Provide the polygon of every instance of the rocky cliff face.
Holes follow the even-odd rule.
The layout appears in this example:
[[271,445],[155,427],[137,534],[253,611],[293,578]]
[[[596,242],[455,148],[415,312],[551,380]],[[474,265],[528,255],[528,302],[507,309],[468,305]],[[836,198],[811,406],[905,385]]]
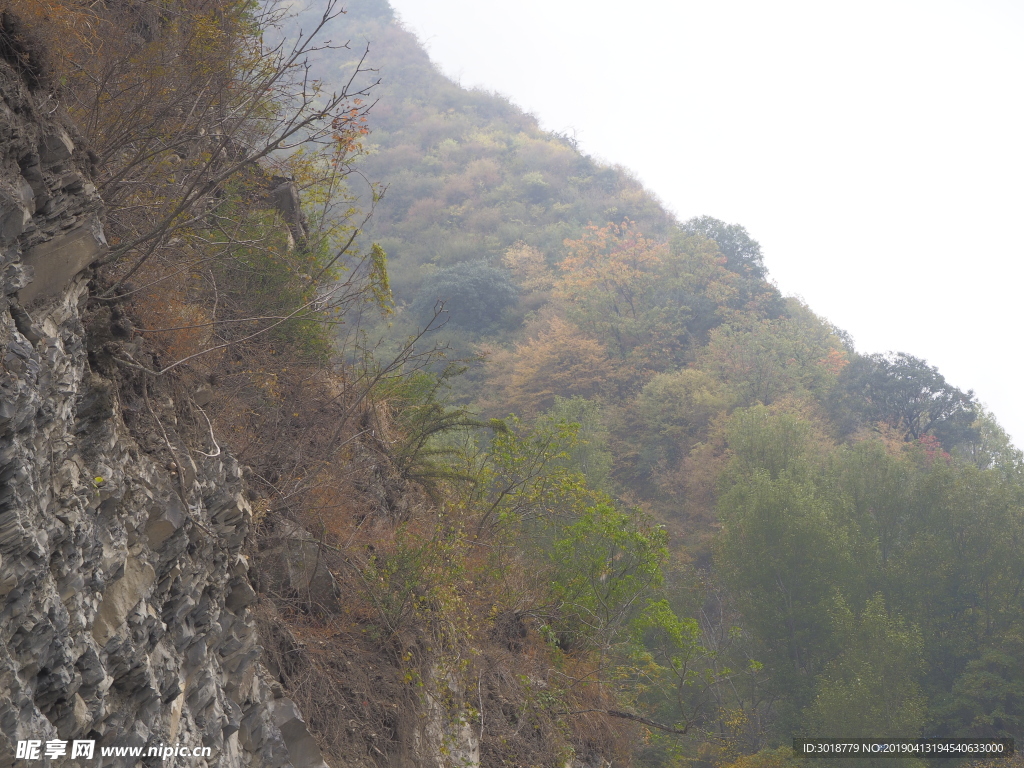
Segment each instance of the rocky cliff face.
[[[263,669],[250,607],[254,599],[243,549],[251,521],[238,463],[217,444],[191,450],[177,429],[175,394],[162,383],[126,378],[116,367],[102,364],[119,342],[115,309],[89,302],[89,265],[105,253],[99,198],[88,177],[88,161],[51,98],[30,88],[16,65],[0,61],[0,478],[0,766],[14,765],[18,741],[66,740],[69,754],[52,763],[91,764],[69,756],[72,740],[94,740],[97,766],[102,748],[164,747],[209,748],[209,757],[188,757],[188,766],[320,766],[323,758],[294,704]],[[160,764],[160,757],[102,758],[102,764]]]

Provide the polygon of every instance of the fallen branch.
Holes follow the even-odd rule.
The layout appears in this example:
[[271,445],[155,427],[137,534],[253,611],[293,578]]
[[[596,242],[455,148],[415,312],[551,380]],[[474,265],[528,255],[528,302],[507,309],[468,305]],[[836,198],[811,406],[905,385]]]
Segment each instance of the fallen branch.
[[613,717],[634,721],[659,730],[678,735],[686,735],[688,732],[688,726],[681,729],[654,721],[645,717],[622,711],[617,710],[595,709],[588,709],[569,712],[559,712],[554,714],[563,715],[577,715],[591,713],[598,713],[607,715]]

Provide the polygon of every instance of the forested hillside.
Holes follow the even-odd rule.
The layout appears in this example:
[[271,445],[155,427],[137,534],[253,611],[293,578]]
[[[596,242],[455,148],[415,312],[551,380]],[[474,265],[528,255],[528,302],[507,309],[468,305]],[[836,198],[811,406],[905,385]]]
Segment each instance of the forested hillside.
[[[368,39],[381,82],[364,157],[356,165],[389,186],[368,228],[388,252],[398,308],[391,331],[402,337],[429,323],[437,301],[445,302],[435,335],[470,370],[450,386],[454,401],[483,416],[575,424],[580,444],[567,451],[567,462],[622,507],[637,506],[669,532],[668,599],[678,615],[699,618],[692,660],[700,679],[680,686],[674,699],[640,696],[662,721],[692,726],[681,752],[721,762],[799,734],[1020,735],[1024,717],[1020,676],[1024,576],[1021,455],[975,399],[911,353],[860,354],[846,334],[770,283],[758,243],[739,225],[706,217],[677,223],[623,170],[595,164],[564,137],[538,132],[535,121],[498,96],[459,88],[428,65],[425,54],[382,6],[371,14],[353,5],[353,43]],[[650,745],[638,753],[643,764],[671,764],[675,748]]]
[[[339,766],[612,766],[752,768],[788,763],[792,736],[1024,736],[1024,461],[990,413],[913,353],[863,354],[843,331],[772,283],[754,232],[707,216],[678,222],[625,170],[598,163],[497,95],[464,89],[443,77],[383,0],[306,11],[178,0],[165,6],[81,7],[50,0],[12,0],[2,16],[6,58],[77,127],[105,210],[110,251],[94,262],[83,316],[90,371],[107,382],[132,439],[175,479],[186,518],[212,491],[197,482],[195,466],[228,452],[239,461],[254,524],[245,549],[253,568],[233,571],[232,606],[259,626],[262,659],[280,692],[296,700],[328,763]],[[213,621],[208,598],[196,596],[198,631]],[[187,680],[173,693],[196,699],[205,681]],[[18,333],[36,334],[27,314]],[[97,500],[109,480],[93,479]],[[25,160],[25,183],[39,183]]]

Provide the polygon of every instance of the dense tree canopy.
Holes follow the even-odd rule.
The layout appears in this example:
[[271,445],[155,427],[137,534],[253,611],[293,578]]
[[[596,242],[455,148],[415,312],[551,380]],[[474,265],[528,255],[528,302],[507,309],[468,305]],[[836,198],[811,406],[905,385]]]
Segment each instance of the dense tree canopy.
[[[259,461],[272,526],[285,519],[319,531],[322,554],[353,596],[343,612],[324,620],[309,604],[289,605],[289,618],[312,638],[372,638],[376,662],[411,687],[428,668],[474,705],[460,714],[497,764],[561,765],[586,750],[647,768],[783,765],[778,750],[794,735],[1024,735],[1024,549],[1024,462],[992,415],[925,361],[906,353],[859,355],[847,335],[768,282],[765,255],[743,226],[702,215],[680,224],[625,170],[601,165],[497,95],[463,89],[442,77],[383,0],[365,0],[347,16],[328,20],[327,36],[373,40],[374,71],[359,71],[335,131],[318,134],[336,153],[289,159],[317,235],[290,240],[274,212],[254,206],[261,173],[210,196],[217,215],[169,222],[198,250],[180,285],[136,299],[154,327],[180,332],[162,345],[163,354],[205,345],[207,324],[226,340],[247,322],[245,300],[278,319],[261,358],[223,355],[204,381],[229,380],[238,402],[211,408],[213,419]],[[106,178],[118,238],[142,236],[151,199]],[[311,358],[323,367],[323,414],[290,402],[280,382],[299,398]],[[313,284],[325,274],[353,292],[326,317],[291,312],[321,303]],[[310,70],[329,83],[362,53],[334,45]],[[104,113],[110,168],[132,160],[112,129],[128,119]],[[216,152],[166,162],[189,173],[214,173]],[[133,82],[130,64],[162,53],[141,45],[119,63],[118,76]],[[152,98],[182,96],[162,69]],[[373,214],[362,234],[353,229],[358,205]],[[319,446],[310,460],[284,437]],[[160,161],[138,170],[166,180]],[[257,79],[261,59],[238,72]],[[317,112],[309,94],[299,113]]]
[[[447,295],[459,353],[484,358],[453,391],[462,404],[499,419],[512,411],[539,425],[563,417],[588,436],[551,464],[575,471],[622,503],[638,505],[667,532],[665,540],[636,528],[617,538],[618,512],[595,503],[551,536],[550,566],[564,612],[547,614],[551,642],[570,655],[614,626],[633,626],[634,651],[661,660],[658,671],[619,690],[625,702],[689,730],[689,741],[653,736],[636,752],[638,765],[667,767],[692,759],[716,766],[803,733],[850,735],[848,727],[889,735],[1008,733],[1019,727],[1021,700],[1010,659],[1021,660],[1021,503],[1024,498],[1020,456],[971,394],[952,386],[928,362],[904,353],[859,355],[847,335],[768,282],[763,249],[741,225],[703,216],[676,223],[625,172],[601,166],[496,96],[459,90],[436,75],[402,35],[390,31],[392,75],[364,168],[392,182],[373,226],[393,258],[398,303],[417,321],[440,295]],[[697,621],[645,630],[643,612],[621,612],[621,602],[652,553],[664,544],[673,554],[664,576],[666,606]],[[659,657],[660,642],[674,630],[678,643]],[[621,573],[618,594],[601,580]],[[598,631],[583,642],[576,636],[584,625]]]
[[971,441],[976,435],[974,424],[979,413],[971,391],[965,393],[949,384],[936,368],[921,359],[905,353],[872,354],[856,359],[844,372],[840,391],[845,396],[854,417],[860,423],[883,423],[903,434],[909,440],[921,439],[926,434],[934,435],[944,446],[951,447]]

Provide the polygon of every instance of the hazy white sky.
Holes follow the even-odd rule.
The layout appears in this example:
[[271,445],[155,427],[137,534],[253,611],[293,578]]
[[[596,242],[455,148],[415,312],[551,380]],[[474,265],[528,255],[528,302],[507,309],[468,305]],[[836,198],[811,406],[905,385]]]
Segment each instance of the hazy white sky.
[[630,169],[682,219],[705,213],[743,226],[761,243],[770,274],[784,293],[803,297],[815,311],[851,333],[860,352],[905,351],[936,364],[952,384],[976,391],[1020,445],[1024,443],[1024,362],[1021,357],[1021,292],[1024,274],[1024,3],[994,0],[863,0],[853,3],[746,0],[516,0],[391,0],[407,27],[418,34],[442,69],[464,85],[496,90],[538,117],[545,128],[575,134],[585,152]]

